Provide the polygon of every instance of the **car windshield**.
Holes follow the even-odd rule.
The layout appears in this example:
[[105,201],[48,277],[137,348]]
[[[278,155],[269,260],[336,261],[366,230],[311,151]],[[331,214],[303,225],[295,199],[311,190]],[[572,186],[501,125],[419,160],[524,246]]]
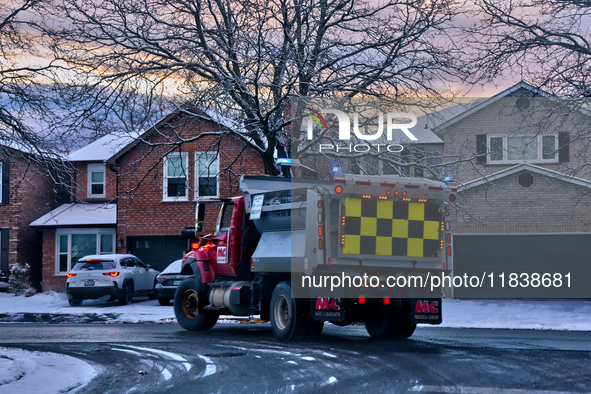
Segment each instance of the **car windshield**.
[[74,266],[73,270],[107,270],[114,269],[116,266],[115,262],[111,260],[103,260],[101,261],[80,261]]

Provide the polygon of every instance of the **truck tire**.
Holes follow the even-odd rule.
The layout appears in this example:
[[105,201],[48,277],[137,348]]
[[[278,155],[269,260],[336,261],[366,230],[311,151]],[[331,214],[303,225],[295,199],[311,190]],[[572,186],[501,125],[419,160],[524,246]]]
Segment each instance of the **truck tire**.
[[369,309],[369,315],[365,321],[365,328],[370,336],[375,339],[383,339],[391,337],[395,322],[396,314],[394,309],[391,305],[385,306],[379,305],[375,305],[375,307]]
[[204,331],[213,327],[216,323],[219,317],[217,313],[208,312],[203,310],[206,294],[200,277],[188,278],[183,280],[176,290],[174,300],[174,313],[179,324],[185,329],[191,331]]
[[309,303],[302,300],[292,298],[291,293],[291,283],[286,281],[278,284],[273,290],[270,302],[270,319],[272,331],[276,339],[282,342],[288,342],[312,337],[315,332],[319,335],[321,329],[312,330],[313,322],[309,316]]
[[416,328],[416,324],[412,322],[409,307],[407,302],[403,302],[407,300],[401,300],[401,303],[397,307],[394,315],[395,319],[393,323],[392,328],[391,337],[399,339],[406,339],[410,337],[414,332]]

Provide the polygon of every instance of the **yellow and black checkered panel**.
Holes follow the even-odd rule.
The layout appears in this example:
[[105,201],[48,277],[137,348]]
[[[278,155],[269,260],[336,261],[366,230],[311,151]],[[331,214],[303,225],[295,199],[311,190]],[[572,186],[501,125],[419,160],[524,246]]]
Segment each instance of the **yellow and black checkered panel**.
[[396,256],[425,257],[437,257],[439,249],[440,229],[440,218],[439,205],[427,203],[407,202],[399,202],[384,200],[345,198],[345,213],[343,234],[344,236],[343,253],[357,255]]

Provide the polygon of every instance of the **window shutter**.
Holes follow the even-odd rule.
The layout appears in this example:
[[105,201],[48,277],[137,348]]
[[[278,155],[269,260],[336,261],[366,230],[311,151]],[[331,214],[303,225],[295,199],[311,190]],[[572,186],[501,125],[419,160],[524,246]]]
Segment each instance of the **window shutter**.
[[1,162],[1,171],[2,169],[1,178],[2,185],[1,189],[0,204],[9,204],[10,186],[10,165],[9,161],[5,160]]
[[558,154],[559,162],[568,162],[569,160],[569,141],[570,141],[568,132],[561,132],[559,133],[558,134]]
[[6,228],[0,228],[0,272],[4,272],[8,271],[8,256],[9,234],[9,228],[5,227]]
[[476,135],[476,155],[477,153],[476,162],[478,164],[486,164],[487,162],[487,138],[486,134],[482,134],[480,135]]

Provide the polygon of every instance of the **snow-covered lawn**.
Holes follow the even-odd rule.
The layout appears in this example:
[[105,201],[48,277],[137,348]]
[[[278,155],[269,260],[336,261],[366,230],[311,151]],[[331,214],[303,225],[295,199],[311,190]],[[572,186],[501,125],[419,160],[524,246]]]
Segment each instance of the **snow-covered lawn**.
[[[489,328],[591,331],[591,300],[464,300],[444,299],[442,308],[443,312],[443,324],[438,327]],[[131,305],[121,306],[116,302],[110,302],[102,300],[85,300],[81,307],[69,307],[65,293],[49,293],[36,294],[29,298],[0,293],[0,322],[43,321],[47,322],[132,323],[176,323],[172,306],[160,306],[156,300],[139,299]],[[220,323],[230,323],[232,318],[222,319]]]

